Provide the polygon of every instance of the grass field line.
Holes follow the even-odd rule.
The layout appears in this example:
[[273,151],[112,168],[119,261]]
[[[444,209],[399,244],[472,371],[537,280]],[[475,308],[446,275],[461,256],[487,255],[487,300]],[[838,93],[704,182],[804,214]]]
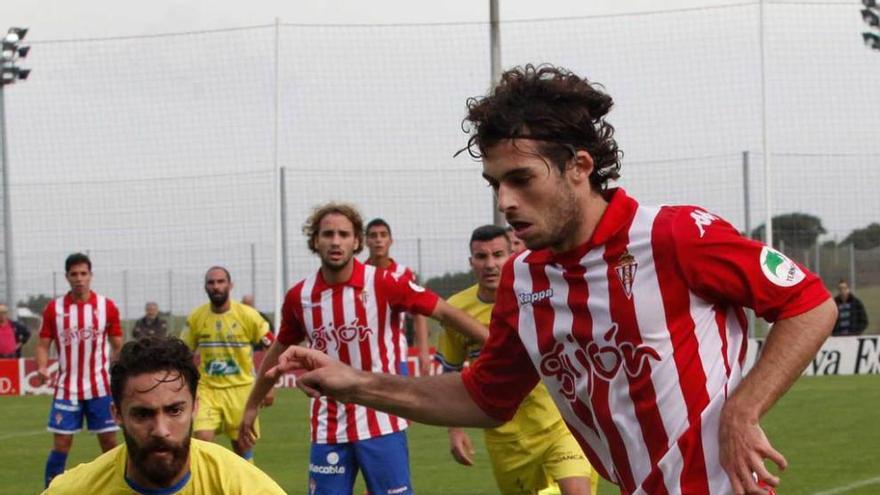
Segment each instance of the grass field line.
[[45,428],[38,430],[32,430],[0,435],[0,441],[10,439],[23,437],[34,436],[41,434],[48,434],[47,430]]
[[880,477],[876,477],[874,478],[868,479],[857,482],[825,491],[817,492],[812,495],[835,495],[845,493],[851,490],[858,488],[872,485],[876,484],[880,484]]

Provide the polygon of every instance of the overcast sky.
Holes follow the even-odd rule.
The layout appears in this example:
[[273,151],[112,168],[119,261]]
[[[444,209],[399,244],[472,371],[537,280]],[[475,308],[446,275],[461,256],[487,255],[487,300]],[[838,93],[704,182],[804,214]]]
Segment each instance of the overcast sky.
[[[204,30],[273,23],[277,16],[283,23],[343,23],[347,24],[465,22],[485,21],[488,17],[488,0],[449,0],[437,1],[415,0],[299,0],[293,1],[271,0],[162,0],[140,1],[96,0],[3,0],[0,4],[0,17],[4,22],[30,26],[35,40],[154,34],[185,30]],[[736,0],[596,0],[587,1],[568,0],[500,0],[501,19],[511,20],[562,17],[682,8],[720,4],[743,3]]]
[[[6,25],[28,26],[34,49],[22,65],[35,69],[27,83],[11,87],[6,97],[16,265],[19,293],[53,293],[52,277],[67,252],[86,249],[96,260],[97,288],[127,302],[128,314],[137,314],[146,298],[179,311],[205,299],[199,283],[204,269],[215,262],[231,266],[242,292],[256,290],[260,307],[270,310],[274,281],[274,36],[280,36],[278,165],[287,169],[291,282],[314,270],[316,260],[305,248],[299,228],[311,205],[331,199],[353,200],[368,218],[385,216],[395,228],[395,256],[429,276],[465,268],[469,230],[491,218],[489,193],[479,176],[479,165],[451,154],[465,141],[460,128],[466,97],[483,94],[489,84],[488,0],[406,1],[156,1],[151,2],[0,0],[0,17]],[[745,228],[741,153],[751,152],[751,227],[764,221],[759,12],[757,1],[501,1],[502,65],[552,61],[603,84],[616,102],[610,118],[624,153],[622,186],[646,204],[687,203],[703,205]],[[774,211],[818,214],[836,239],[877,219],[880,147],[874,128],[880,95],[864,82],[880,80],[880,55],[862,47],[859,1],[776,3],[768,8],[767,128],[774,159]],[[149,35],[222,29],[195,35]],[[267,26],[273,24],[276,17],[284,24],[279,33]]]

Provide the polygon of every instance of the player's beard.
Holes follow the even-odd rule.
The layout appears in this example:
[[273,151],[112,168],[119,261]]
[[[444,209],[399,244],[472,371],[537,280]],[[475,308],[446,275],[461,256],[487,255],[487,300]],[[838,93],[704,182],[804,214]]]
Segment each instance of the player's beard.
[[[183,442],[177,443],[158,440],[142,445],[127,434],[124,428],[122,429],[129,456],[140,475],[156,485],[162,487],[168,487],[171,483],[185,468],[189,457],[190,439],[192,432],[192,425]],[[157,458],[151,454],[159,449],[165,450],[171,453],[170,458]]]
[[523,240],[529,249],[535,250],[563,245],[571,238],[575,236],[579,225],[583,220],[583,214],[571,186],[560,180],[557,196],[559,200],[553,202],[544,216],[546,234],[537,239]]
[[217,307],[221,307],[225,305],[229,297],[229,291],[218,291],[209,291],[208,296],[213,306]]
[[353,253],[346,253],[337,261],[332,260],[329,256],[321,256],[322,266],[334,272],[340,271],[346,268],[351,261],[353,257]]

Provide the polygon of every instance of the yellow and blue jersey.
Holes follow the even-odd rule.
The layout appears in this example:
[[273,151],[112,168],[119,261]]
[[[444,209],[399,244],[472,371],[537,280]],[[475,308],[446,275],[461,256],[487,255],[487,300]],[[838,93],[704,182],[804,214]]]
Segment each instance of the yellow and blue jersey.
[[269,325],[255,309],[235,301],[231,301],[230,309],[221,314],[214,313],[209,302],[197,308],[187,318],[187,328],[180,338],[200,356],[201,384],[208,387],[219,388],[252,384],[254,380],[253,345],[260,343],[269,336]]
[[163,489],[148,489],[141,487],[126,476],[127,446],[123,444],[99,456],[92,462],[81,464],[54,479],[42,495],[59,495],[91,493],[110,495],[146,494],[165,495],[211,495],[216,494],[239,495],[273,495],[285,493],[279,485],[257,467],[243,459],[233,452],[217,444],[201,441],[193,438],[190,442],[190,469],[186,476],[173,486]]
[[[490,441],[504,441],[516,439],[545,429],[563,420],[544,384],[540,382],[523,401],[515,415],[510,421],[498,427],[484,430],[486,439]],[[480,344],[452,329],[445,326],[439,338],[435,359],[442,365],[444,372],[461,370],[465,362],[475,359],[479,354]],[[488,328],[494,304],[481,301],[478,296],[478,285],[474,285],[448,298],[448,304],[463,310]]]

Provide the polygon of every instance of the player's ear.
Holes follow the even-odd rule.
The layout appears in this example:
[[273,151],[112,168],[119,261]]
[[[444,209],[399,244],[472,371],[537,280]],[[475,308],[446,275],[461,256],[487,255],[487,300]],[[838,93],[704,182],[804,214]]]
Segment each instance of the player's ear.
[[122,417],[121,412],[115,402],[111,402],[111,413],[114,420],[117,425],[122,425]]
[[568,174],[577,185],[585,182],[589,183],[589,178],[592,173],[594,168],[594,164],[592,156],[585,150],[577,150],[572,160],[572,166],[567,169]]

